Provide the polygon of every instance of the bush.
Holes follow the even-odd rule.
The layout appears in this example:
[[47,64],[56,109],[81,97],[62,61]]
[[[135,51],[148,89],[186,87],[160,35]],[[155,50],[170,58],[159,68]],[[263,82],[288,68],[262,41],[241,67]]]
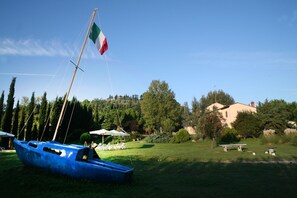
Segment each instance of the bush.
[[125,137],[125,140],[128,141],[135,141],[143,139],[143,134],[140,134],[140,133],[136,131],[132,131],[130,134],[130,136]]
[[202,141],[204,138],[205,137],[201,134],[195,133],[197,134],[192,135],[191,138],[193,140],[198,141]]
[[262,136],[260,140],[261,140],[261,144],[268,144],[272,145],[279,144],[292,144],[293,146],[297,146],[297,135],[272,135],[268,136]]
[[292,138],[290,142],[293,146],[297,146],[297,136],[295,135],[296,136],[292,136]]
[[272,145],[281,143],[282,141],[281,142],[281,137],[278,135],[274,135],[264,136],[265,135],[261,136],[260,141],[261,139],[261,144],[268,144]]
[[189,141],[190,137],[189,132],[188,134],[187,130],[183,129],[180,129],[176,134],[174,137],[174,142],[177,143],[181,143]]
[[84,144],[85,140],[88,144],[89,143],[91,142],[91,137],[89,133],[86,132],[84,133],[80,136],[80,140],[81,144]]
[[144,141],[148,142],[149,143],[169,143],[171,141],[172,137],[169,135],[165,133],[154,133],[156,134],[152,134],[145,138]]
[[236,136],[238,135],[236,130],[233,128],[227,128],[229,127],[225,128],[224,129],[221,135],[220,140],[219,142],[222,143],[233,143],[241,141],[239,140],[241,139]]

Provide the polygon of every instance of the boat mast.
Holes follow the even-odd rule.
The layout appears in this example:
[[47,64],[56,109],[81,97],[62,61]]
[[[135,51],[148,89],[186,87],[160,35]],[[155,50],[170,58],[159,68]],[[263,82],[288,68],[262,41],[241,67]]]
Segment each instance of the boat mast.
[[55,132],[52,140],[54,141],[56,137],[59,127],[61,124],[62,118],[65,111],[66,105],[70,91],[72,87],[73,82],[77,72],[77,70],[79,67],[80,62],[84,48],[86,44],[89,34],[90,30],[94,20],[96,14],[97,8],[95,8],[92,14],[90,23],[84,40],[82,47],[80,51],[80,53],[76,63],[73,75],[71,80],[70,85],[66,94],[63,105],[59,118],[58,122],[56,126]]

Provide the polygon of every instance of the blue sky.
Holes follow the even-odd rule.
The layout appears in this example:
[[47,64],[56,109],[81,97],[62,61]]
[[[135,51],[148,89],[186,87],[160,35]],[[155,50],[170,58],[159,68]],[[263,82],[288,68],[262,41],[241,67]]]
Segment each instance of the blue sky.
[[12,77],[17,76],[15,100],[21,100],[23,96],[31,97],[33,90],[36,96],[40,96],[46,91],[50,100],[63,95],[67,90],[74,66],[68,60],[76,61],[93,9],[98,8],[98,13],[95,19],[107,38],[109,49],[103,57],[97,52],[93,43],[88,41],[80,66],[86,72],[78,72],[70,97],[74,95],[80,100],[99,98],[106,98],[110,95],[141,95],[147,90],[153,79],[167,82],[171,90],[175,93],[177,101],[182,104],[187,101],[190,105],[194,97],[199,99],[210,91],[221,89],[228,93],[238,102],[248,104],[252,101],[262,102],[266,99],[283,99],[288,102],[297,101],[297,1],[293,0],[180,0],[162,1],[128,0],[124,1],[108,0],[65,0],[61,1],[15,0],[3,0],[0,4],[0,91],[5,90],[6,101]]

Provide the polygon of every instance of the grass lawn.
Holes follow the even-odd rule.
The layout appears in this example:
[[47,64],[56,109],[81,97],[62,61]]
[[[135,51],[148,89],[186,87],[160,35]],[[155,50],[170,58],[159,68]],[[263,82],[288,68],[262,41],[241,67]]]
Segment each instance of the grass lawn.
[[[0,153],[0,197],[7,197],[9,196],[14,197],[225,197],[229,196],[234,197],[296,197],[297,193],[296,189],[297,183],[297,163],[263,163],[274,161],[295,161],[297,158],[297,147],[286,144],[275,146],[276,152],[276,156],[270,156],[264,153],[268,146],[262,145],[256,140],[247,140],[241,142],[247,144],[246,148],[242,153],[235,150],[224,152],[222,147],[211,148],[211,142],[205,142],[178,144],[151,144],[143,142],[130,142],[126,144],[129,149],[117,151],[99,151],[101,158],[132,167],[135,169],[133,181],[127,184],[114,184],[94,183],[86,181],[74,180],[70,178],[54,175],[50,173],[26,167],[24,167],[17,157],[15,153]],[[248,151],[257,152],[255,155]]]

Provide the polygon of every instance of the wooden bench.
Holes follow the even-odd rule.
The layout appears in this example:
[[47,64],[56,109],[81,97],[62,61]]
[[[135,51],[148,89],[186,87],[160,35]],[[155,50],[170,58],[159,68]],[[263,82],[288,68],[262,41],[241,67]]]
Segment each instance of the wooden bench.
[[226,153],[228,150],[228,149],[232,149],[237,148],[237,150],[241,152],[242,151],[242,147],[248,145],[246,144],[223,144],[218,146],[224,147],[223,148]]

